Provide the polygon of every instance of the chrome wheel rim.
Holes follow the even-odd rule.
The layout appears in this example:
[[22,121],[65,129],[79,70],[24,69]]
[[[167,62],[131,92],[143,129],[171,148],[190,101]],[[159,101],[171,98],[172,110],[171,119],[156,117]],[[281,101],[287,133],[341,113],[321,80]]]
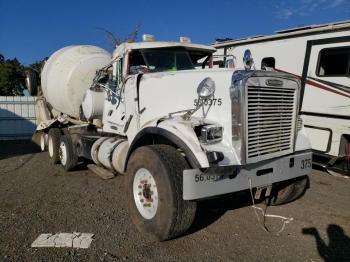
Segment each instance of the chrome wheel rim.
[[152,219],[156,214],[158,206],[159,199],[158,198],[158,192],[156,183],[154,178],[150,172],[144,168],[140,168],[136,173],[134,177],[133,186],[133,190],[134,200],[137,208],[142,217],[146,219]]
[[49,155],[52,159],[53,153],[53,140],[51,136],[49,136],[48,143],[48,149]]
[[59,152],[59,158],[61,162],[62,165],[65,166],[67,162],[67,155],[66,146],[64,142],[62,142],[60,143]]
[[45,134],[41,134],[40,141],[40,145],[41,151],[45,151]]

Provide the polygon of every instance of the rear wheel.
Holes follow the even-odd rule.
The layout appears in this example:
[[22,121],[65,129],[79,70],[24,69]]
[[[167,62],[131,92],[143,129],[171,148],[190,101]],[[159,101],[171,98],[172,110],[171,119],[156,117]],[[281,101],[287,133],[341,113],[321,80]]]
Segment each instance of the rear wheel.
[[70,136],[69,135],[65,135],[61,137],[61,139],[59,149],[59,158],[62,165],[66,171],[70,171],[71,170],[76,166],[78,162],[78,158]]
[[129,213],[133,222],[139,231],[150,238],[162,241],[173,238],[182,234],[190,227],[194,219],[196,208],[196,202],[190,201],[184,201],[182,197],[183,184],[182,177],[183,170],[188,168],[188,164],[182,155],[173,147],[166,145],[152,145],[138,148],[132,155],[128,163],[127,174],[125,178]]
[[48,151],[50,159],[53,164],[57,164],[59,161],[59,146],[60,142],[61,134],[60,130],[57,128],[51,128],[48,133]]
[[288,203],[293,201],[301,197],[306,191],[309,186],[309,180],[308,176],[303,176],[290,181],[286,181],[279,184],[274,187],[272,191],[272,196],[270,200],[270,204],[273,205],[280,205]]

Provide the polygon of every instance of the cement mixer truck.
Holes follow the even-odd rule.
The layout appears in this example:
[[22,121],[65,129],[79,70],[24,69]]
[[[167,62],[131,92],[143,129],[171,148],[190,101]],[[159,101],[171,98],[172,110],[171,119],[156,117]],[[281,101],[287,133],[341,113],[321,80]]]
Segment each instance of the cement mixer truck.
[[[160,241],[170,239],[185,233],[194,221],[198,201],[244,190],[251,190],[255,198],[268,198],[271,205],[285,204],[302,196],[308,186],[308,175],[311,169],[311,156],[310,145],[299,114],[299,99],[300,85],[298,79],[288,74],[251,70],[252,58],[245,55],[245,69],[235,71],[231,68],[213,69],[213,54],[216,50],[209,46],[191,43],[189,38],[181,37],[179,42],[157,42],[152,35],[144,35],[142,42],[133,43],[125,42],[116,47],[112,55],[99,47],[91,46],[71,46],[58,50],[47,60],[42,71],[37,106],[38,123],[37,132],[40,136],[42,149],[47,150],[52,163],[60,163],[66,171],[73,170],[80,161],[89,161],[95,172],[112,175],[123,175],[130,217],[140,232]],[[29,78],[28,83],[34,84]]]

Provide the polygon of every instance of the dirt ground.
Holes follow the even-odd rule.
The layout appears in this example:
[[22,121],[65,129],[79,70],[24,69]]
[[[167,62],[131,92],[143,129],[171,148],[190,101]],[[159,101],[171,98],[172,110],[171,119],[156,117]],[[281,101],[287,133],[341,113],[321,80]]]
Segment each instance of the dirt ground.
[[[142,237],[133,227],[127,213],[123,185],[123,176],[110,180],[103,180],[83,167],[79,170],[67,173],[58,165],[50,164],[47,153],[42,153],[31,143],[0,143],[0,261],[90,261],[141,260],[180,261],[184,260],[207,261],[225,261],[229,260],[246,261],[350,261],[350,180],[332,177],[321,171],[314,170],[311,176],[310,188],[304,197],[292,203],[283,206],[266,208],[268,213],[294,218],[279,235],[265,232],[259,224],[250,203],[249,195],[245,192],[230,195],[224,198],[201,202],[194,224],[188,234],[179,238],[161,243],[150,242]],[[41,233],[58,233],[60,232],[79,232],[94,233],[94,240],[89,249],[53,248],[31,248],[31,244]],[[269,218],[266,222],[269,229],[275,232],[281,228],[282,220]]]

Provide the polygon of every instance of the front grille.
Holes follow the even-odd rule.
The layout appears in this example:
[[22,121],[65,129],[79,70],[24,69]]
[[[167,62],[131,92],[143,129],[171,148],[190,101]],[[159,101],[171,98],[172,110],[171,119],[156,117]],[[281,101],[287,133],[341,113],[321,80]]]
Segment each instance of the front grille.
[[[259,86],[248,85],[246,91],[247,102],[246,119],[246,157],[247,163],[250,163],[267,159],[293,152],[294,138],[295,120],[297,97],[297,85],[290,84],[279,87]],[[293,81],[284,81],[284,83],[289,82]]]

